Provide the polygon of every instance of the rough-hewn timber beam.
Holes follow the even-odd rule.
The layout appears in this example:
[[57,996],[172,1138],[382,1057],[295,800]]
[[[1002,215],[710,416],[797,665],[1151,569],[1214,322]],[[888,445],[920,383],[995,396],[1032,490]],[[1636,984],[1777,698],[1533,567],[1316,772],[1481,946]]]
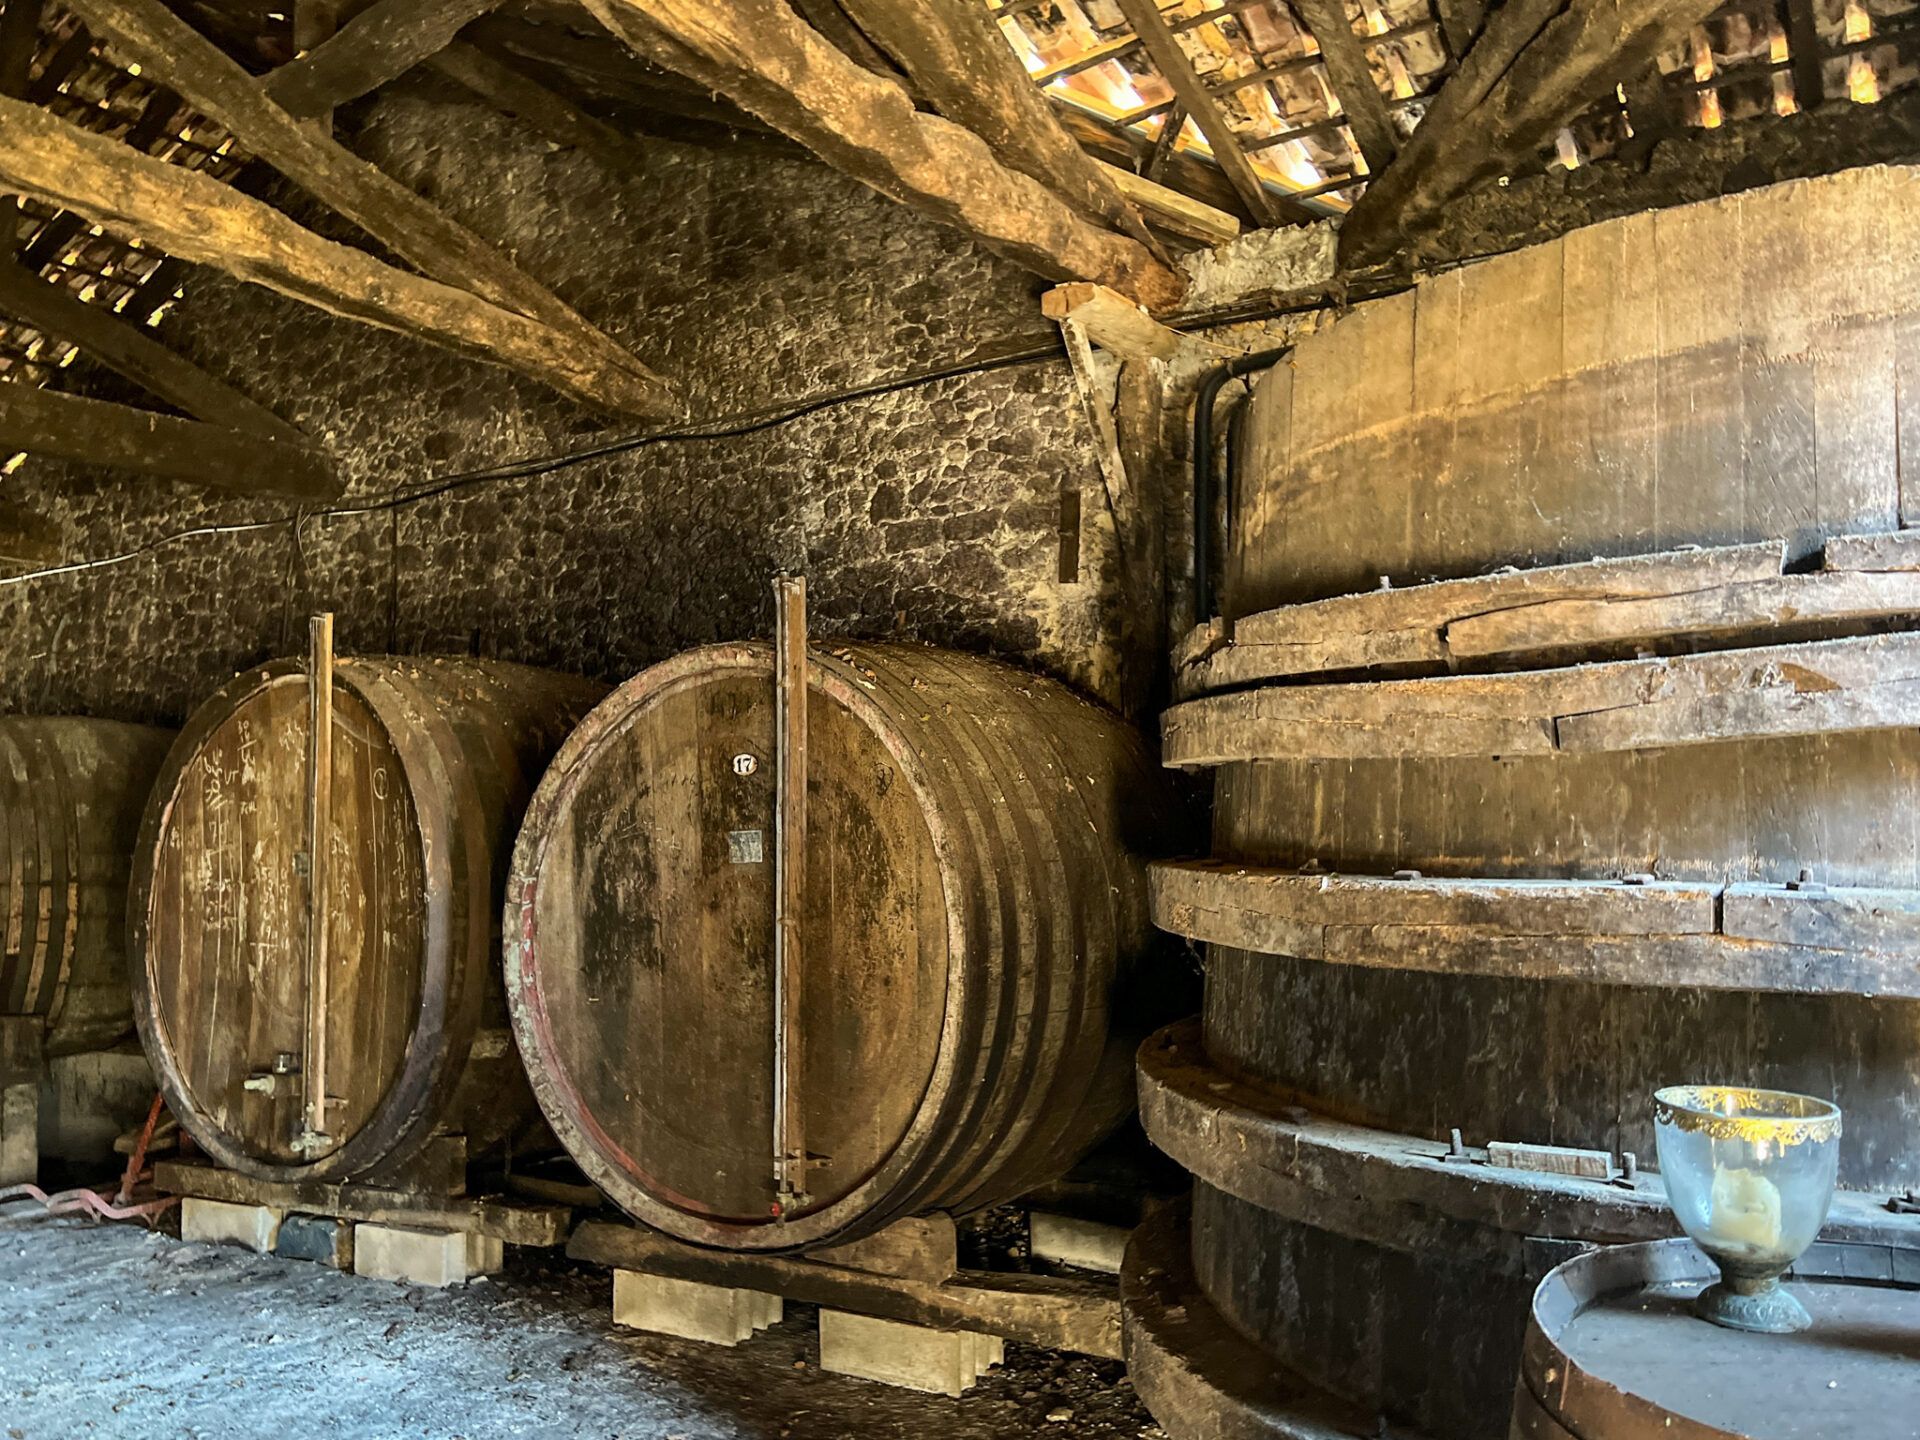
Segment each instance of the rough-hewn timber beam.
[[0,258],[0,315],[8,315],[75,345],[85,357],[130,380],[197,419],[241,431],[253,431],[297,443],[305,439],[298,430],[236,390],[208,374],[103,306],[85,303],[60,284],[51,283],[20,266]]
[[330,500],[341,492],[341,483],[330,457],[312,445],[52,391],[22,383],[0,381],[0,451],[25,453],[257,494],[282,496],[304,501]]
[[572,337],[447,285],[396,269],[355,248],[324,240],[267,206],[203,174],[140,155],[113,139],[81,130],[36,107],[0,99],[0,188],[68,209],[124,239],[142,239],[182,260],[212,266],[344,317],[361,320],[517,370],[602,409],[641,416],[660,414],[659,386],[583,351]]
[[1065,130],[1043,93],[1034,85],[995,22],[977,0],[838,0],[838,4],[909,76],[918,92],[941,114],[984,138],[1004,163],[1049,187],[1085,216],[1156,247],[1137,212]]
[[1385,174],[1373,181],[1343,225],[1340,258],[1351,267],[1390,259],[1395,247],[1477,182],[1515,169],[1546,145],[1557,131],[1616,86],[1649,65],[1716,7],[1712,0],[1571,0],[1512,0],[1492,12],[1478,41],[1458,72],[1446,82],[1423,123]]
[[306,54],[273,72],[264,82],[268,95],[290,114],[316,118],[391,81],[446,47],[466,24],[498,6],[503,0],[379,0],[335,34]]
[[621,406],[628,413],[662,416],[678,412],[669,384],[610,340],[491,245],[426,203],[419,196],[289,114],[266,95],[260,83],[157,0],[68,0],[70,8],[93,33],[108,41],[119,55],[142,65],[146,74],[228,128],[238,144],[435,279],[537,321],[573,342],[598,371],[625,376],[621,391],[630,396],[649,394],[645,407]]
[[1399,143],[1387,106],[1376,84],[1364,48],[1352,28],[1343,0],[1291,0],[1294,9],[1319,45],[1329,87],[1337,97],[1371,173],[1383,173],[1398,151]]
[[1043,185],[1001,164],[985,141],[945,118],[917,113],[905,90],[846,57],[797,16],[783,0],[583,0],[590,12],[641,55],[718,90],[870,187],[972,235],[982,243],[1049,278],[1098,280],[1156,311],[1172,308],[1184,296],[1185,280],[1138,241],[1100,228],[1076,213]]
[[1117,0],[1119,9],[1207,141],[1214,158],[1259,226],[1275,226],[1282,219],[1276,199],[1267,191],[1240,145],[1211,91],[1190,64],[1177,39],[1161,15],[1156,0]]
[[456,40],[426,62],[432,69],[462,85],[498,109],[517,118],[551,143],[585,152],[605,164],[637,177],[648,174],[645,155],[619,131],[579,109],[576,105],[518,69],[471,44]]

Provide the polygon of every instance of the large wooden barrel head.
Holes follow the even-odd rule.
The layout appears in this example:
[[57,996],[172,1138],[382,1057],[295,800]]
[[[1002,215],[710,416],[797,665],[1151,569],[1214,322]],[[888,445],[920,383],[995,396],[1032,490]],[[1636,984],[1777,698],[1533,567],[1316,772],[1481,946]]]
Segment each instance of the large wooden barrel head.
[[[321,1157],[296,1148],[302,1088],[298,1075],[274,1076],[278,1057],[300,1057],[306,1046],[309,925],[307,910],[308,682],[303,674],[281,674],[216,713],[171,781],[149,899],[152,1016],[179,1083],[190,1092],[226,1147],[261,1162],[295,1166]],[[329,1150],[366,1129],[402,1072],[427,973],[425,857],[406,769],[382,721],[344,680],[335,681],[328,867],[326,1028]]]
[[[532,881],[529,943],[539,950],[540,1004],[531,1016],[543,1084],[574,1092],[592,1117],[591,1154],[629,1181],[622,1193],[659,1224],[771,1224],[773,1189],[775,735],[772,665],[701,665],[670,674],[596,713],[567,752],[563,782],[546,795],[514,868]],[[941,866],[922,796],[871,715],[817,686],[810,697],[807,866],[799,1095],[808,1150],[830,1159],[808,1176],[814,1207],[829,1207],[853,1194],[901,1149],[938,1063],[953,943]]]

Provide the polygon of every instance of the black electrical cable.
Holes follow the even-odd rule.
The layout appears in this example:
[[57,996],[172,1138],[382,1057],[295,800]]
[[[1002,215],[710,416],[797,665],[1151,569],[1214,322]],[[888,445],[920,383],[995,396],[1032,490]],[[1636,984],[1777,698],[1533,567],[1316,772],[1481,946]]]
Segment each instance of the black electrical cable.
[[[291,524],[296,531],[310,519],[351,517],[392,511],[480,485],[535,477],[660,444],[713,442],[764,432],[842,405],[957,378],[1027,365],[1067,360],[1064,348],[1057,340],[1037,341],[1025,347],[819,396],[786,407],[770,409],[706,428],[691,425],[628,435],[571,452],[535,457],[443,477],[412,489],[396,488],[381,499],[360,504],[299,511],[272,519],[198,526],[170,533],[115,554],[0,577],[0,587],[121,565],[189,539],[263,531]],[[1221,313],[1193,321],[1188,330],[1208,330],[1297,314],[1317,307],[1295,304],[1241,313]]]
[[383,513],[483,484],[530,478],[659,444],[712,442],[760,433],[842,405],[970,375],[1050,361],[1065,362],[1065,352],[1057,343],[959,363],[837,392],[705,428],[686,426],[629,435],[563,454],[533,457],[499,466],[453,474],[411,489],[397,489],[378,501],[301,511],[275,518],[198,526],[170,533],[115,554],[0,577],[0,587],[124,564],[188,539],[254,532],[292,525],[296,532],[307,520]]

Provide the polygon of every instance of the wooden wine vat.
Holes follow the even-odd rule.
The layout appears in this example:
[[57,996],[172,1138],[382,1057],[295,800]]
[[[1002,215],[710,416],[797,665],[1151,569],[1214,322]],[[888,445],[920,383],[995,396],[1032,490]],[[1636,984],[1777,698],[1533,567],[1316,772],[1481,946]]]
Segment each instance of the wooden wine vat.
[[[321,661],[281,660],[243,674],[197,711],[169,755],[145,818],[129,909],[136,1012],[142,1038],[173,1112],[207,1153],[232,1170],[262,1181],[435,1178],[456,1185],[466,1162],[527,1125],[535,1113],[506,1025],[495,927],[511,834],[548,758],[606,687],[525,667],[477,660],[350,657],[331,665],[331,685],[314,680]],[[310,834],[323,836],[319,867]]]
[[133,1028],[124,927],[127,885],[140,816],[173,734],[165,730],[96,719],[0,717],[0,1017],[36,1017],[44,1023],[41,1050],[48,1058],[111,1047]]
[[[622,685],[567,742],[536,795],[515,852],[506,919],[508,994],[520,1047],[549,1122],[588,1175],[631,1215],[680,1239],[743,1251],[787,1251],[847,1241],[921,1210],[963,1211],[1007,1200],[1064,1170],[1133,1107],[1131,1052],[1144,1028],[1131,989],[1150,935],[1141,848],[1167,840],[1167,786],[1133,730],[1056,683],[987,661],[928,649],[863,644],[811,650],[807,670],[805,896],[795,915],[804,957],[784,1027],[775,1006],[776,767],[774,651],[742,643],[689,652]],[[804,1135],[806,1199],[781,1203],[775,1164],[776,1075],[787,1075],[795,1130]]]
[[[1899,526],[1918,492],[1896,422],[1920,316],[1894,265],[1836,290],[1808,238],[1876,227],[1909,173],[1872,171],[1596,226],[1363,307],[1305,343],[1255,391],[1230,554],[1227,616],[1182,643],[1163,733],[1168,761],[1215,774],[1212,859],[1154,868],[1155,922],[1208,946],[1204,1015],[1141,1050],[1142,1117],[1151,1138],[1197,1176],[1184,1237],[1142,1237],[1128,1279],[1135,1385],[1173,1437],[1280,1435],[1317,1405],[1436,1440],[1492,1440],[1506,1432],[1532,1285],[1577,1247],[1676,1234],[1653,1161],[1651,1094],[1665,1083],[1748,1083],[1830,1096],[1847,1114],[1840,1185],[1827,1235],[1920,1257],[1920,1218],[1891,1201],[1920,1185],[1910,1119],[1920,1099],[1920,859],[1920,551]],[[1699,267],[1765,253],[1761,303],[1707,305]],[[1231,1344],[1264,1358],[1290,1398],[1233,1399]],[[1227,1350],[1186,1348],[1210,1324]]]

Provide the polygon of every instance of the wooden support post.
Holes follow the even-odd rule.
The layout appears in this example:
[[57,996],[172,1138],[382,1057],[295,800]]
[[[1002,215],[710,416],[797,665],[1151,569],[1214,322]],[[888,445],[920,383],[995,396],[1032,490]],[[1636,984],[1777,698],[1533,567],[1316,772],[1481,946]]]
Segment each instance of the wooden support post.
[[114,139],[87,132],[35,107],[0,98],[0,187],[76,212],[122,238],[139,238],[184,261],[207,264],[342,316],[367,321],[480,359],[509,366],[603,409],[642,416],[660,416],[676,408],[663,381],[573,345],[573,336],[447,285],[390,267],[361,250],[321,239],[273,209],[207,176],[140,155]]
[[503,0],[378,0],[343,28],[312,46],[300,45],[305,54],[270,74],[264,82],[268,95],[291,115],[313,118],[330,114],[333,108],[381,87],[444,48],[467,23],[496,8]]
[[311,1159],[331,1143],[327,1127],[327,1067],[328,951],[330,902],[329,871],[333,729],[334,616],[329,612],[311,616],[308,673],[309,707],[307,822],[307,965],[306,1050],[302,1069],[305,1099],[305,1124],[296,1146]]
[[1158,68],[1205,137],[1215,159],[1256,221],[1262,227],[1274,226],[1282,219],[1276,199],[1267,192],[1210,90],[1191,65],[1158,8],[1157,0],[1117,0],[1118,7]]
[[808,1204],[804,1115],[797,1084],[801,1072],[803,944],[806,891],[808,700],[806,585],[804,577],[781,576],[774,583],[776,618],[776,751],[774,1011],[774,1168],[777,1214],[783,1216]]
[[796,15],[784,0],[584,0],[585,7],[641,55],[721,92],[863,183],[974,236],[980,243],[1051,279],[1095,279],[1158,311],[1173,309],[1185,295],[1185,279],[1140,242],[1091,223],[1041,184],[1001,163],[981,137],[940,117],[917,113],[905,90],[842,54]]
[[1386,103],[1375,82],[1365,50],[1352,28],[1343,0],[1291,0],[1293,7],[1320,47],[1329,89],[1334,93],[1370,171],[1378,175],[1392,162],[1399,144]]
[[84,302],[64,287],[0,257],[0,312],[74,344],[85,357],[138,384],[157,397],[210,424],[270,435],[298,444],[305,443],[305,436],[274,414],[161,345],[133,321],[122,319],[104,306]]

